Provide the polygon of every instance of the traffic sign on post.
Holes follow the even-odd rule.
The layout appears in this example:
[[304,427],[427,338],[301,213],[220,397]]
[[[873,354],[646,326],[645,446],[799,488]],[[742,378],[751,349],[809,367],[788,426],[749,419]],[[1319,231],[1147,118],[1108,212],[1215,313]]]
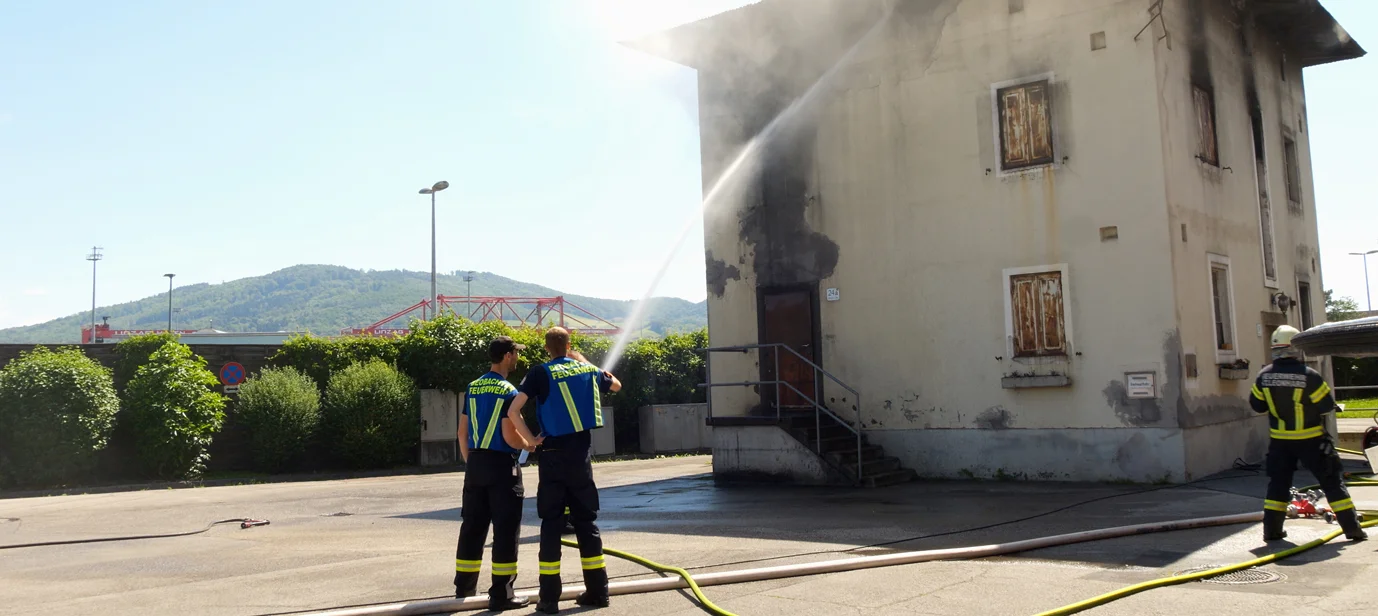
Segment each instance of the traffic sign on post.
[[247,374],[243,366],[236,362],[228,362],[219,370],[219,379],[227,393],[232,393],[237,392],[238,386],[246,380]]

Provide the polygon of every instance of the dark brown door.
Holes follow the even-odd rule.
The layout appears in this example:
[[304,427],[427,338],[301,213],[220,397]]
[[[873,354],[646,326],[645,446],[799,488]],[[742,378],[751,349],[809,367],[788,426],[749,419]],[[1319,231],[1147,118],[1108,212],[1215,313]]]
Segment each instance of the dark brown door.
[[[814,299],[816,294],[806,289],[761,290],[760,339],[762,344],[782,343],[817,364],[816,321]],[[787,382],[810,399],[815,397],[815,373],[813,368],[793,353],[780,350],[778,356],[779,380]],[[783,408],[812,408],[809,400],[781,385],[780,401]],[[773,349],[761,352],[763,380],[775,381],[776,360]],[[767,408],[771,408],[775,393],[775,386],[763,387],[762,396]]]

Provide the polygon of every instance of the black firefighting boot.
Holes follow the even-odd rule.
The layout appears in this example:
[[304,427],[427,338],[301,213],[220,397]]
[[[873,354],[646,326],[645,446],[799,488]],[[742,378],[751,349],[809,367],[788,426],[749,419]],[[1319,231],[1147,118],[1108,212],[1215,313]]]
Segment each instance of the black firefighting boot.
[[1287,538],[1287,533],[1282,529],[1286,518],[1286,513],[1281,511],[1265,510],[1263,520],[1263,539],[1268,542],[1281,540]]
[[526,607],[530,602],[529,597],[520,597],[510,598],[500,597],[498,598],[490,598],[488,606],[488,610],[494,612],[498,612]]
[[548,614],[555,614],[559,612],[558,603],[562,590],[562,579],[558,573],[544,574],[539,576],[539,600],[536,607],[536,611]]
[[1357,518],[1356,512],[1353,508],[1342,511],[1335,512],[1336,521],[1344,531],[1345,535],[1350,541],[1356,542],[1365,541],[1368,537]]
[[610,603],[608,589],[608,576],[605,568],[600,568],[583,571],[586,590],[575,599],[578,605],[586,607],[608,607]]

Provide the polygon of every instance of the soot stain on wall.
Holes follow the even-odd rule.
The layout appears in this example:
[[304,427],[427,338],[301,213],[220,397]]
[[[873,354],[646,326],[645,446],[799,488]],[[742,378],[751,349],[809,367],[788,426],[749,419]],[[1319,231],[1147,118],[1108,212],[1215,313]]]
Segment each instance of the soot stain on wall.
[[1012,428],[1013,416],[1007,409],[998,405],[987,409],[978,415],[975,420],[975,424],[978,428],[994,430],[1006,430]]
[[759,176],[760,200],[744,211],[741,221],[742,237],[755,251],[754,269],[759,285],[775,286],[814,282],[832,275],[840,258],[840,247],[827,236],[812,229],[805,218],[810,199],[808,194],[809,178],[813,175],[815,163],[813,155],[817,129],[813,126],[806,126],[779,135],[765,146]]
[[741,280],[740,269],[734,265],[728,265],[725,260],[716,259],[711,251],[706,251],[706,273],[707,285],[710,292],[717,297],[721,297],[725,292],[728,280]]

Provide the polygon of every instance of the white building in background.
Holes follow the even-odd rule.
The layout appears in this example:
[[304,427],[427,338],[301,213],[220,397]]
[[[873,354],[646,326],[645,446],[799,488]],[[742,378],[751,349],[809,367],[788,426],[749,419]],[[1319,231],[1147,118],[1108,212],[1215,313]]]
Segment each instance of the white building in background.
[[[1281,323],[1304,328],[1325,319],[1303,77],[1304,67],[1361,57],[1365,52],[1315,0],[766,0],[637,41],[633,46],[698,70],[705,193],[752,138],[832,67],[841,64],[753,158],[747,172],[705,216],[710,343],[716,347],[785,342],[861,394],[860,398],[783,352],[779,375],[805,393],[821,387],[823,403],[865,435],[868,483],[899,481],[911,476],[1008,476],[1055,480],[1187,480],[1260,458],[1267,439],[1266,421],[1248,410],[1249,379],[1266,362],[1269,333]],[[722,386],[711,389],[716,474],[786,476],[804,482],[833,481],[856,470],[848,431],[823,421],[825,457],[814,454],[813,413],[804,397],[785,391],[780,402],[805,409],[806,420],[776,424],[773,386]],[[713,353],[710,379],[715,385],[775,379],[772,352]]]

